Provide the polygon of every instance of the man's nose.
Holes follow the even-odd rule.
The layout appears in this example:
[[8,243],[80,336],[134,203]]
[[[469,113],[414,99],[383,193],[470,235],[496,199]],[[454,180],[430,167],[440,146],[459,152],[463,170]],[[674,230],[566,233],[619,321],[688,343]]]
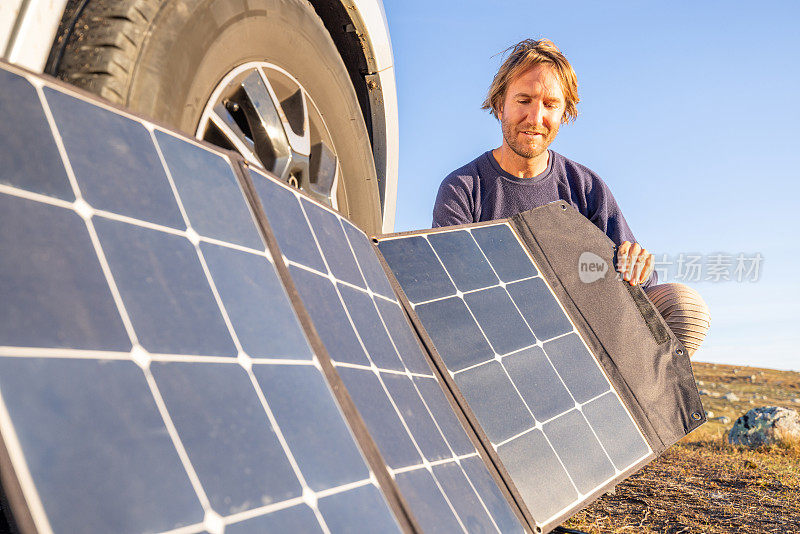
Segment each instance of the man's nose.
[[544,123],[545,108],[541,102],[533,102],[529,107],[527,121],[536,126],[542,126]]

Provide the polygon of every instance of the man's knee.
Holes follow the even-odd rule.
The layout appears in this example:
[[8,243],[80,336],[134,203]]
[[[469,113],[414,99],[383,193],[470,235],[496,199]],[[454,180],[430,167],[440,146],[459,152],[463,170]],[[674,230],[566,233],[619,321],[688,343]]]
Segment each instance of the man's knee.
[[708,307],[698,292],[691,287],[678,283],[666,283],[645,288],[645,293],[654,305],[678,339],[682,342],[691,356],[699,347],[705,337],[710,325],[710,315]]

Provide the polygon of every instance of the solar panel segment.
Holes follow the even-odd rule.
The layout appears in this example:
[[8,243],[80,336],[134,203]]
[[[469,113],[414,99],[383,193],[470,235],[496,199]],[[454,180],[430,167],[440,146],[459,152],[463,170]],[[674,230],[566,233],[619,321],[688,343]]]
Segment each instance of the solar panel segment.
[[[320,369],[264,244],[228,157],[57,87],[39,90],[21,76],[0,68],[0,103],[7,112],[9,98],[25,103],[41,130],[27,140],[26,152],[45,157],[20,159],[15,144],[2,141],[0,158],[17,161],[22,173],[0,178],[0,289],[4,297],[0,320],[0,432],[27,509],[16,517],[38,531],[179,532],[246,532],[264,528],[336,531],[373,527],[381,531],[401,530]],[[72,121],[82,121],[88,138],[78,137]]]
[[524,247],[507,221],[490,224],[381,237],[378,245],[449,372],[538,525],[545,525],[575,508],[621,474],[652,454],[647,442]]
[[[433,532],[470,531],[521,531],[522,526],[489,473],[442,392],[439,380],[425,359],[418,341],[378,261],[366,235],[335,213],[312,202],[252,169],[253,183],[287,265],[293,283],[337,371],[365,422],[402,494],[423,530]],[[298,206],[304,217],[294,219],[294,225],[284,223],[288,209],[296,216]],[[479,463],[471,463],[469,476],[463,466],[472,458]],[[310,237],[309,242],[297,243],[297,236]]]

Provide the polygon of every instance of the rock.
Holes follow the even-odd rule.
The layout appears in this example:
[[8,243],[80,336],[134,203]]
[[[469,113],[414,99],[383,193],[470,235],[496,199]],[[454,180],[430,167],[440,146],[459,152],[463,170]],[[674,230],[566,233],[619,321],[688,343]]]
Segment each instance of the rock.
[[769,406],[752,409],[736,420],[728,434],[728,442],[735,445],[744,445],[752,448],[764,445],[774,444],[783,441],[800,441],[800,415],[797,411],[780,407]]
[[700,396],[708,396],[711,394],[708,390],[702,389],[701,388],[698,392]]
[[800,398],[795,398],[791,400],[793,401],[792,402],[796,404],[800,404]]
[[748,379],[751,383],[756,381],[757,379],[756,375],[750,375]]
[[739,397],[732,392],[728,392],[728,393],[722,396],[722,399],[732,402],[736,402],[739,401]]
[[703,381],[697,381],[697,386],[701,387],[705,385]]
[[727,424],[730,423],[730,418],[726,416],[721,416],[717,418],[716,418],[719,422],[723,424]]
[[705,411],[705,416],[706,414],[707,419],[710,419],[714,417],[714,413],[710,411]]

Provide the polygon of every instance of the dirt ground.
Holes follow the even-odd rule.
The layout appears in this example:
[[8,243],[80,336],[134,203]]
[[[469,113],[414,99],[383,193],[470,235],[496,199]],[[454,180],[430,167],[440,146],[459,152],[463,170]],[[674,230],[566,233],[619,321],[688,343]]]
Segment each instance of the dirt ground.
[[[709,533],[800,533],[800,444],[787,444],[754,450],[727,444],[726,433],[737,418],[756,406],[780,406],[800,410],[800,373],[695,362],[694,370],[709,421],[668,450],[659,458],[568,521],[562,526],[591,533],[631,533],[646,532],[670,534]],[[721,397],[732,392],[740,399],[731,401]]]

